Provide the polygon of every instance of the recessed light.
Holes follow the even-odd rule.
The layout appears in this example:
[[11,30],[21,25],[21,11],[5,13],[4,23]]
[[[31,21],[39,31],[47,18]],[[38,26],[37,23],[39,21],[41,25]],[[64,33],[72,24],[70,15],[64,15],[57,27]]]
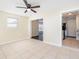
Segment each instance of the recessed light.
[[68,15],[72,15],[72,13],[68,13]]

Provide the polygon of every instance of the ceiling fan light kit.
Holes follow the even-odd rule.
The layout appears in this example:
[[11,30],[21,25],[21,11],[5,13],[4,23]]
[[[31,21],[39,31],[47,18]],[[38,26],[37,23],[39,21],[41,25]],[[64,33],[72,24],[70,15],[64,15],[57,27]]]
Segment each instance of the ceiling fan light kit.
[[31,11],[35,13],[36,13],[38,12],[32,9],[36,8],[40,8],[40,6],[39,5],[35,6],[30,6],[32,5],[28,3],[27,0],[23,0],[24,4],[25,2],[26,7],[17,6],[17,8],[22,8],[27,9],[23,12],[25,13],[29,11]]
[[27,9],[27,11],[32,11],[29,9]]

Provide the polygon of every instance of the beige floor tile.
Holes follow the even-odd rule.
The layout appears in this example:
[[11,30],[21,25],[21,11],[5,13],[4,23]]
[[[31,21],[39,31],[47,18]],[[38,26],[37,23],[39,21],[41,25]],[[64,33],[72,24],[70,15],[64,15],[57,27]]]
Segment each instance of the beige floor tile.
[[28,57],[28,59],[41,58],[47,50],[48,49],[44,49],[48,47],[46,46],[48,45],[42,44],[40,45],[39,45],[29,50],[28,49],[28,53],[27,51],[22,55],[23,59],[27,59]]
[[32,52],[28,51],[26,52],[21,55],[22,59],[28,59],[34,54]]
[[2,51],[1,49],[0,52],[0,59],[79,59],[79,51],[72,50],[67,48],[59,47],[57,47],[49,45],[37,40],[32,40],[34,39],[30,40],[26,40],[20,41],[13,43],[8,44],[1,46]]
[[3,50],[5,54],[7,59],[20,59],[21,57],[10,47],[4,47]]
[[56,50],[54,51],[50,50],[49,52],[44,55],[41,59],[55,59],[56,57],[56,52],[57,54]]
[[35,51],[31,57],[28,59],[39,59],[43,57],[49,50],[49,48],[45,47],[43,48],[42,48],[39,50]]
[[59,48],[56,56],[56,59],[70,59],[70,50],[65,48]]
[[70,59],[79,59],[79,51],[71,51],[70,54]]
[[0,47],[0,59],[5,59],[6,57],[4,53]]

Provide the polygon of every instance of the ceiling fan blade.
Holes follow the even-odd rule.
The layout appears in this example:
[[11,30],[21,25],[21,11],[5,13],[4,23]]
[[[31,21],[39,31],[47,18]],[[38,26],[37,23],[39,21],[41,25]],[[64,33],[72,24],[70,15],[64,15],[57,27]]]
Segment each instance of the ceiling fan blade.
[[33,6],[30,8],[40,8],[40,6]]
[[27,11],[26,9],[24,13],[28,12]]
[[28,4],[27,0],[23,0],[26,6],[28,5]]
[[37,13],[35,10],[31,9],[31,11],[34,11],[32,12]]
[[18,8],[25,8],[27,7],[16,6]]

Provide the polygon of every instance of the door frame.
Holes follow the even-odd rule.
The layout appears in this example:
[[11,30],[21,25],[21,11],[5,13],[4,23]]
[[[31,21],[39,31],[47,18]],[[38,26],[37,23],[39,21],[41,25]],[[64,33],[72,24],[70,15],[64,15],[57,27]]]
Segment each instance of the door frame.
[[28,30],[29,34],[28,32],[29,38],[29,39],[33,39],[31,38],[32,36],[32,21],[35,20],[44,19],[42,18],[37,18],[39,19],[36,18],[34,19],[29,19],[28,24]]

